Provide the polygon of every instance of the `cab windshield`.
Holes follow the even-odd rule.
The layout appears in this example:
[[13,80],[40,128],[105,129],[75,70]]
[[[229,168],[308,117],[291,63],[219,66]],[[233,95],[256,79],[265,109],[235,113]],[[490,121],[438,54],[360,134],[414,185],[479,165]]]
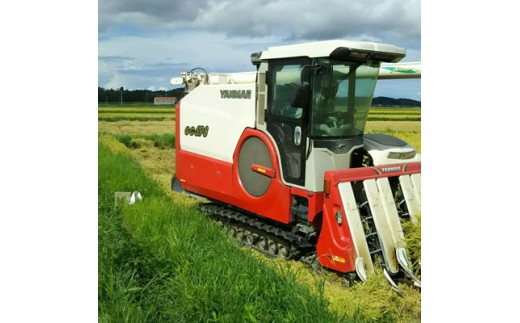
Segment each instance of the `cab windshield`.
[[311,82],[312,90],[311,119],[310,136],[314,138],[344,138],[361,136],[364,130],[378,75],[379,63],[369,65],[352,62],[338,61],[322,58],[315,62],[314,76]]

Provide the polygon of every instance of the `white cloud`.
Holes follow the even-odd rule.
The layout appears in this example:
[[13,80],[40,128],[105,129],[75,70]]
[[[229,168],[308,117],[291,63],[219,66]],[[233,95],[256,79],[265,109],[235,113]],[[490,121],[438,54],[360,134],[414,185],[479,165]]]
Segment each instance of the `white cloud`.
[[108,89],[118,89],[121,87],[125,87],[126,79],[119,74],[112,74],[110,79],[107,83],[102,85],[101,87]]
[[[223,33],[215,33],[193,31],[166,35],[142,36],[125,36],[108,38],[99,41],[99,80],[100,86],[111,86],[126,79],[125,87],[137,86],[140,88],[170,86],[169,81],[171,77],[179,76],[180,72],[189,70],[196,67],[203,67],[209,71],[220,72],[253,71],[254,67],[250,60],[250,53],[264,49],[274,42],[279,42],[278,38],[270,37],[252,39],[241,37],[227,38]],[[150,71],[156,78],[148,77],[142,73],[132,73]],[[155,83],[147,84],[146,81]]]
[[102,86],[121,84],[127,88],[171,87],[169,79],[195,67],[202,67],[211,72],[233,72],[255,70],[250,61],[250,54],[272,46],[290,43],[337,38],[380,42],[394,44],[407,50],[405,61],[421,61],[420,36],[420,0],[368,0],[364,1],[342,0],[331,0],[324,4],[318,4],[312,0],[246,0],[238,2],[209,0],[195,0],[181,3],[164,0],[151,2],[140,0],[108,0],[99,3],[99,32],[98,45],[99,65],[98,82]]
[[194,0],[180,4],[165,0],[158,0],[153,2],[138,0],[108,0],[100,3],[99,12],[99,31],[106,31],[111,25],[128,24],[157,30],[172,29],[188,29],[217,31],[229,36],[263,37],[275,34],[297,39],[351,38],[361,34],[370,34],[378,37],[389,36],[398,38],[403,37],[417,40],[420,35],[420,0],[329,0],[326,4],[322,5],[310,0],[245,0],[240,2],[207,0]]

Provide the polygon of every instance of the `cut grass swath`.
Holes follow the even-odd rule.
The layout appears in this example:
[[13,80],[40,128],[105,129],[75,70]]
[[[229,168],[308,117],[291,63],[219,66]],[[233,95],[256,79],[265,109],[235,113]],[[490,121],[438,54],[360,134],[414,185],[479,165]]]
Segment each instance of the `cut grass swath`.
[[175,122],[171,120],[161,121],[130,121],[125,120],[121,121],[115,122],[98,121],[98,131],[104,133],[109,133],[118,135],[122,134],[135,135],[139,135],[162,134],[166,133],[174,135],[175,131]]
[[151,134],[147,135],[116,135],[115,137],[129,148],[139,148],[147,144],[142,141],[149,141],[153,143],[153,147],[162,148],[175,148],[175,135],[169,134]]

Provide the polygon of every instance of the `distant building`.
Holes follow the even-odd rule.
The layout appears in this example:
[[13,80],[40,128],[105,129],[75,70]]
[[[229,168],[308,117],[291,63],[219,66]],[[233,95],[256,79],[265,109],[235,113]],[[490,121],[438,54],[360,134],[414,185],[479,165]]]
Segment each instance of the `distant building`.
[[155,97],[154,100],[154,104],[157,105],[167,105],[174,104],[177,102],[177,98],[175,97]]

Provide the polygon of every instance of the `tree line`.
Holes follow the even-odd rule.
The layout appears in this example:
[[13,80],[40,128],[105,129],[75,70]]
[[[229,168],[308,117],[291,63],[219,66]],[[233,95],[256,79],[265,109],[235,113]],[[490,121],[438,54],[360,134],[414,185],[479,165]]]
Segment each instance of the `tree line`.
[[372,101],[372,106],[391,107],[421,107],[421,102],[419,101],[414,100],[405,98],[401,98],[397,99],[386,97],[375,97]]
[[176,97],[180,100],[183,96],[184,88],[180,88],[169,90],[158,90],[154,91],[150,90],[127,90],[123,88],[117,89],[105,89],[101,87],[98,87],[98,103],[101,104],[105,103],[108,104],[120,103],[121,101],[124,103],[153,103],[155,97]]

